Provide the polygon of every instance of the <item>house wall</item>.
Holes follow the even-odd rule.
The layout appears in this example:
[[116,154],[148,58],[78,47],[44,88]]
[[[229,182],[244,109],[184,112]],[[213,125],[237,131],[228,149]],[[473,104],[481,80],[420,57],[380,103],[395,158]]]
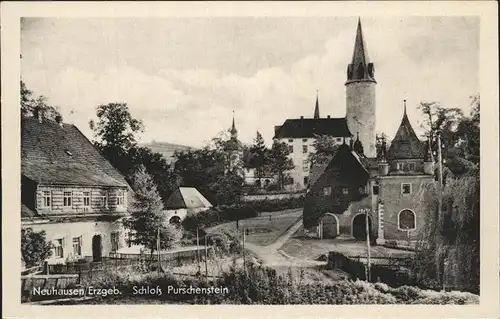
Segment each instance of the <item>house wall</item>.
[[[379,176],[379,182],[380,188],[379,193],[383,203],[383,231],[385,240],[408,240],[408,232],[398,229],[398,216],[399,212],[405,209],[411,209],[416,215],[416,230],[410,231],[410,240],[415,240],[419,231],[424,225],[426,211],[422,204],[424,199],[425,194],[433,184],[434,180],[432,175],[422,175],[418,176]],[[412,190],[411,194],[402,194],[401,187],[402,183],[411,183]]]
[[111,251],[111,232],[119,232],[119,248],[126,246],[127,233],[119,220],[114,222],[100,221],[85,221],[73,222],[51,223],[28,223],[21,226],[24,228],[31,228],[36,232],[43,230],[46,232],[46,240],[51,241],[61,238],[64,239],[63,251],[64,255],[63,258],[56,258],[54,254],[47,261],[51,264],[64,263],[69,256],[73,255],[73,238],[81,236],[81,257],[92,257],[92,239],[94,235],[101,235],[102,249],[102,256],[108,256]]
[[[63,215],[75,213],[93,213],[105,211],[116,212],[126,212],[129,199],[127,188],[100,188],[96,187],[92,188],[86,187],[64,186],[38,185],[36,192],[36,209],[40,214],[49,215]],[[70,191],[73,194],[72,199],[72,205],[69,207],[63,207],[63,194]],[[44,207],[43,202],[43,191],[51,191],[51,207]],[[90,207],[83,207],[83,192],[91,192]],[[119,206],[117,204],[117,196],[119,191],[124,191],[124,204]],[[100,202],[101,196],[107,195],[108,202],[106,207],[101,207]]]

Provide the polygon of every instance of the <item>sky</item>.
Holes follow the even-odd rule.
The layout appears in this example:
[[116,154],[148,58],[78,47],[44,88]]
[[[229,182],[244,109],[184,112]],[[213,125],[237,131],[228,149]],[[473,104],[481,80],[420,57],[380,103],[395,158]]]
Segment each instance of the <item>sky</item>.
[[[233,110],[240,139],[250,144],[259,130],[267,143],[271,144],[275,125],[281,125],[287,118],[312,117],[318,90],[321,116],[345,117],[345,90],[346,70],[352,56],[358,17],[223,17],[187,18],[24,18],[21,23],[21,77],[35,94],[47,96],[49,104],[58,106],[65,122],[75,124],[89,139],[94,138],[87,122],[96,118],[96,106],[113,102],[126,102],[133,117],[143,121],[146,131],[139,136],[141,142],[160,141],[199,147],[231,125]],[[479,17],[360,17],[370,60],[375,64],[376,92],[376,131],[393,136],[400,123],[403,110],[403,100],[407,99],[407,112],[414,129],[421,134],[422,117],[416,107],[422,101],[436,101],[447,107],[458,107],[469,113],[469,96],[479,92]]]

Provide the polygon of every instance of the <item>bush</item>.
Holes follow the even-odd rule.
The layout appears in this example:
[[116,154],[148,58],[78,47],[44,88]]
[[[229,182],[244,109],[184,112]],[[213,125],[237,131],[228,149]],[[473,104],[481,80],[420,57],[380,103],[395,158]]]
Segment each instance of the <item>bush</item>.
[[302,208],[304,206],[305,196],[301,196],[296,198],[278,199],[253,201],[248,204],[254,209],[259,212],[270,212],[288,209]]
[[234,204],[232,205],[224,205],[217,208],[218,209],[213,208],[206,211],[191,215],[186,216],[182,223],[184,229],[195,233],[197,228],[206,228],[224,222],[239,220],[258,216],[258,212],[250,206],[246,204]]

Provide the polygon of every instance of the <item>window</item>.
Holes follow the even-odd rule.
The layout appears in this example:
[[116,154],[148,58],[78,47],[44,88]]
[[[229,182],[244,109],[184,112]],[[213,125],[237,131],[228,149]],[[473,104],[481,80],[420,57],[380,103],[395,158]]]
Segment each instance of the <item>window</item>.
[[309,170],[309,161],[307,160],[303,160],[303,171],[306,172]]
[[342,188],[342,191],[343,195],[348,195],[349,193],[349,189],[347,188]]
[[289,152],[292,153],[293,153],[293,145],[289,145],[288,149],[289,147]]
[[401,190],[402,194],[411,194],[412,189],[411,188],[411,183],[402,183],[401,186]]
[[308,151],[308,146],[307,145],[303,145],[302,147],[303,153],[307,153]]
[[303,178],[304,185],[307,186],[308,186],[308,177],[307,176]]
[[337,136],[336,141],[337,143],[341,143],[342,142],[342,138],[338,137]]
[[81,236],[79,237],[75,237],[72,239],[73,253],[73,254],[77,255],[81,255],[81,240],[82,240]]
[[403,230],[412,230],[416,229],[416,216],[414,212],[408,209],[403,209],[398,215],[398,229]]
[[129,248],[132,246],[133,240],[133,232],[128,232],[128,236],[126,242],[127,240],[127,244]]
[[65,191],[63,194],[63,206],[66,207],[71,207],[72,205],[72,192],[68,191]]
[[42,196],[42,203],[43,207],[50,207],[51,205],[51,191],[43,191]]
[[415,169],[415,163],[409,163],[408,166],[409,171],[414,171]]
[[331,195],[331,190],[332,190],[330,186],[326,187],[324,187],[323,190],[324,196],[328,196]]
[[112,232],[111,235],[111,251],[115,252],[116,251],[119,249],[119,232]]
[[101,196],[100,195],[99,202],[99,207],[103,208],[107,208],[108,204],[108,198],[106,194],[105,194]]
[[91,197],[90,192],[86,191],[87,192],[83,192],[83,206],[85,207],[89,207],[90,205],[90,199]]
[[396,163],[396,169],[399,170],[397,171],[402,170],[402,164],[400,163]]
[[373,185],[372,190],[373,195],[379,195],[379,185]]
[[123,206],[124,204],[125,198],[124,193],[125,192],[120,190],[119,192],[118,190],[117,197],[117,206]]
[[290,143],[293,143],[293,139],[288,139],[289,144]]
[[302,141],[303,143],[307,143],[308,140],[306,139],[302,139]]
[[64,252],[63,248],[64,244],[64,240],[63,238],[59,238],[59,239],[54,240],[54,256],[57,258],[63,258],[64,256]]

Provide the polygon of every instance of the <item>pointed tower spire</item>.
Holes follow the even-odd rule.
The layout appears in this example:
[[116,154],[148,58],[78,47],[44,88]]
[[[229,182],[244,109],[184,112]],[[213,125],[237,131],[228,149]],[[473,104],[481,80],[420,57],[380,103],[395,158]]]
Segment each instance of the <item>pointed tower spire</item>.
[[314,115],[314,119],[318,119],[320,118],[319,107],[318,91],[317,89],[317,94],[315,108]]
[[232,126],[230,130],[231,135],[232,137],[236,137],[237,135],[237,131],[235,125],[235,120],[234,109],[233,112]]
[[370,61],[368,55],[367,47],[364,38],[360,18],[358,18],[358,22],[355,41],[353,54],[351,62],[348,66],[347,79],[347,83],[355,81],[365,81],[376,82],[374,76],[374,65]]

